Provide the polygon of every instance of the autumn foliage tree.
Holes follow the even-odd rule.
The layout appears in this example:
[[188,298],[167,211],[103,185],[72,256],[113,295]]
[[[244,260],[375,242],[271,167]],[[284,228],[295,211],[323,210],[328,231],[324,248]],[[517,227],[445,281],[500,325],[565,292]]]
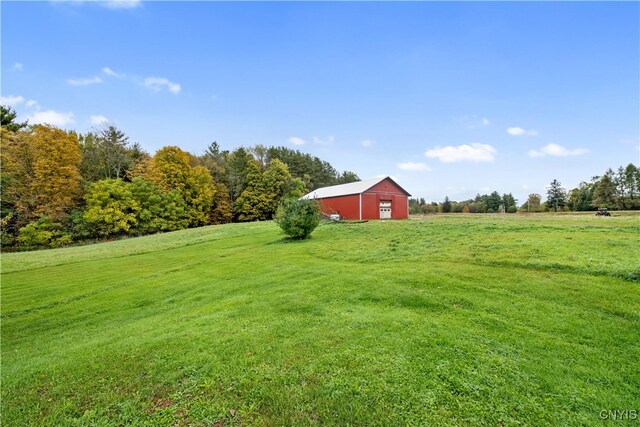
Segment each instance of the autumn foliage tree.
[[29,136],[34,146],[36,160],[34,164],[34,179],[32,184],[38,189],[36,214],[42,216],[46,215],[55,220],[60,220],[75,204],[81,194],[79,166],[81,161],[81,155],[76,134],[48,126],[39,125],[34,127],[32,132]]
[[227,187],[222,183],[218,183],[214,185],[215,189],[211,210],[209,216],[209,224],[222,224],[231,222],[233,218],[233,208]]
[[76,134],[45,125],[35,125],[30,132],[9,133],[4,131],[2,136],[3,198],[7,198],[7,202],[12,204],[15,213],[23,224],[46,215],[53,221],[60,221],[66,216],[81,196],[81,179],[79,171],[81,155]]
[[212,178],[207,168],[200,166],[192,167],[191,158],[188,153],[175,146],[169,146],[158,150],[152,158],[143,160],[129,171],[129,178],[139,177],[158,186],[167,192],[174,190],[178,192],[185,201],[190,220],[190,225],[195,226],[207,224],[213,202],[215,189]]

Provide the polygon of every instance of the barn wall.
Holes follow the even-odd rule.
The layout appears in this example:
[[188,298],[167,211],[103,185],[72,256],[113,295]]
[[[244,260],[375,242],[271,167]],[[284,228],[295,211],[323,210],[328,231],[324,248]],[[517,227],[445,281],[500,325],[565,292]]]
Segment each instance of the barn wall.
[[408,197],[403,194],[378,194],[366,192],[362,196],[362,211],[363,219],[379,219],[380,215],[379,208],[379,204],[381,200],[390,200],[392,203],[392,219],[408,219]]
[[393,200],[392,215],[392,219],[408,219],[408,196],[404,195],[395,195]]
[[379,199],[378,195],[374,194],[366,193],[362,193],[362,219],[366,219],[368,220],[375,219],[379,219],[380,215],[379,210]]
[[320,199],[320,207],[323,213],[330,214],[339,213],[342,217],[353,220],[359,219],[359,195],[347,195],[349,196],[344,196]]
[[389,179],[385,179],[366,191],[366,193],[390,194],[400,194],[405,195],[404,191],[398,187],[391,181]]
[[381,200],[390,200],[392,203],[392,219],[408,219],[408,197],[405,192],[391,181],[387,179],[385,179],[370,189],[363,193],[363,219],[379,219],[379,204]]
[[[379,204],[381,200],[390,200],[392,203],[392,219],[408,219],[408,197],[405,192],[391,181],[387,179],[377,184],[373,187],[362,194],[362,219],[371,220],[376,220],[380,218]],[[351,195],[320,199],[320,206],[323,213],[330,214],[339,213],[342,217],[353,220],[360,219],[360,194]]]

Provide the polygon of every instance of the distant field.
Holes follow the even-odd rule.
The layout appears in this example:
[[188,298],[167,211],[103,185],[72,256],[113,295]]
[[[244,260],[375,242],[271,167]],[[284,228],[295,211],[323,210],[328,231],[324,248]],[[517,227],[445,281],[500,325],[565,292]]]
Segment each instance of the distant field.
[[640,414],[640,216],[597,218],[592,215],[475,216],[447,215],[408,221],[321,225],[307,242],[286,242],[272,222],[215,226],[82,247],[3,255],[1,276],[2,426],[45,425],[310,426],[561,425],[602,425],[603,411],[627,411],[625,423],[637,425],[629,410]]

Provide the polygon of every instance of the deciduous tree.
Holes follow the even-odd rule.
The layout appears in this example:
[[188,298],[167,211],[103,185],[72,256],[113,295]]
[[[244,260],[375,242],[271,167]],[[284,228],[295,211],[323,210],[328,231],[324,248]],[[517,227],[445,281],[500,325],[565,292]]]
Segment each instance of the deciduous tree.
[[79,170],[81,155],[77,135],[51,126],[37,125],[29,136],[34,145],[36,159],[34,165],[34,179],[32,184],[37,191],[36,212],[38,216],[48,216],[54,221],[61,220],[76,203],[81,194],[81,178]]
[[251,221],[268,219],[267,214],[272,208],[273,201],[268,195],[262,173],[259,165],[257,161],[253,160],[247,164],[246,186],[244,190],[235,202],[235,209],[238,221]]
[[86,208],[84,215],[85,220],[94,227],[96,234],[103,236],[113,235],[127,232],[137,224],[137,215],[140,210],[140,205],[134,198],[129,184],[119,179],[105,179],[91,184],[85,194]]

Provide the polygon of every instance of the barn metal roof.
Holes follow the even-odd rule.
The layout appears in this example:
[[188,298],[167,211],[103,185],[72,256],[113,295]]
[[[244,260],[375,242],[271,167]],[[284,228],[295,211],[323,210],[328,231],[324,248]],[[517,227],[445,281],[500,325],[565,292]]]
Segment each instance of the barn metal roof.
[[318,199],[356,194],[360,194],[386,179],[389,179],[402,190],[409,195],[404,189],[395,183],[389,176],[377,178],[332,186],[319,188],[303,196],[302,199]]

